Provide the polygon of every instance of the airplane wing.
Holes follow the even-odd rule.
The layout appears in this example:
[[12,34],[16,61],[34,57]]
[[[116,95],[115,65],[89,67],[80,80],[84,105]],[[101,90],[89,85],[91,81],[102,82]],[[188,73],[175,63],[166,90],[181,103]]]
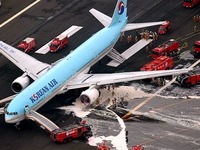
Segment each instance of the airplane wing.
[[[140,23],[131,23],[127,24],[121,32],[129,31],[132,30],[142,28],[153,26],[160,25],[164,23],[166,21],[159,21],[161,22],[156,22]],[[106,27],[109,26],[112,20],[112,18],[95,9],[93,8],[88,11],[98,20]]]
[[160,25],[164,23],[166,21],[159,21],[161,22],[156,22],[142,23],[131,23],[127,24],[123,30],[121,31],[123,32],[136,29],[148,27],[153,26]]
[[105,27],[110,25],[112,18],[104,14],[93,8],[89,10],[90,13],[102,23]]
[[151,42],[154,40],[150,39],[147,39],[149,40],[143,39],[142,39],[136,43],[121,54],[119,54],[116,50],[112,49],[107,55],[108,56],[112,59],[114,59],[107,64],[109,66],[116,67],[123,63],[126,60],[136,53]]
[[[82,27],[73,25],[74,26],[72,26],[66,30],[62,33],[59,35],[68,36],[68,39],[70,37],[81,29],[82,29]],[[49,45],[53,39],[47,43],[35,52],[36,53],[43,54],[47,54],[45,53],[49,52],[50,48],[49,50]]]
[[45,73],[46,73],[51,66],[51,65],[44,63],[23,52],[7,44],[2,41],[0,41],[0,53],[1,53],[18,67],[23,71],[27,73],[27,75],[31,77],[34,81],[35,80],[40,77]]
[[175,70],[170,70],[152,71],[147,71],[129,72],[120,73],[104,74],[82,74],[76,77],[69,82],[67,84],[60,92],[61,93],[63,93],[67,91],[67,90],[81,88],[85,87],[89,87],[93,85],[103,85],[115,83],[126,82],[130,81],[143,79],[157,77],[180,74],[188,72],[188,71],[192,69],[179,69]]

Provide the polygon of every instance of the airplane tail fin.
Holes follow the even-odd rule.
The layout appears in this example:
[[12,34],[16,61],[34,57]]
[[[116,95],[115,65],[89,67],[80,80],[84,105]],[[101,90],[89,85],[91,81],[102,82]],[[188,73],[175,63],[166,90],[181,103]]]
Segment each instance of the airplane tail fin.
[[[114,25],[115,24],[119,22],[126,22],[127,20],[127,0],[118,0],[113,14],[112,18],[98,11],[93,8],[90,11],[90,13],[96,17],[105,27],[109,27]],[[124,28],[120,31],[123,32],[128,31],[136,29],[149,27],[151,26],[160,25],[164,23],[164,21],[159,21],[161,22],[156,22],[140,23],[132,23],[126,24]]]
[[95,9],[94,8],[90,9],[90,13],[96,17],[105,27],[114,25],[114,24],[119,22],[123,22],[127,20],[127,0],[118,0],[113,14],[112,18],[100,12]]
[[115,23],[122,22],[126,20],[127,20],[127,0],[118,0],[113,14],[111,24],[110,22],[110,26],[114,25]]

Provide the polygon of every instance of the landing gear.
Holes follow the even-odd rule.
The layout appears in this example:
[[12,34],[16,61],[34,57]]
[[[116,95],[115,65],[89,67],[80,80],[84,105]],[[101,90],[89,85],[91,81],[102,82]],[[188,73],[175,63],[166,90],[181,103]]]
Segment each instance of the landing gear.
[[20,122],[17,122],[15,125],[16,130],[20,130]]
[[166,82],[164,78],[154,78],[153,80],[154,84],[158,85],[159,86],[163,86],[167,83]]

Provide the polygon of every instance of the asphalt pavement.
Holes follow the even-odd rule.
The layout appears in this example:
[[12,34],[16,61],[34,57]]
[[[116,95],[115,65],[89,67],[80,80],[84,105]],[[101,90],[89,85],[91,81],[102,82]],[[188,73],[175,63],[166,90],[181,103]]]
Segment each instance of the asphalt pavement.
[[[30,55],[40,60],[48,63],[52,63],[68,54],[92,35],[103,27],[101,23],[89,13],[90,8],[94,8],[112,17],[112,14],[117,0],[83,0],[85,1],[77,0],[41,0],[40,2],[4,26],[0,28],[0,40],[9,44],[15,46],[23,39],[29,36],[36,38],[37,45],[36,49],[39,48],[72,25],[78,25],[84,27],[69,39],[69,45],[65,48],[57,53],[48,53],[45,55],[35,54],[33,50]],[[147,116],[162,121],[160,122],[150,122],[146,121],[132,122],[127,122],[126,125],[129,132],[129,140],[128,147],[135,145],[142,144],[148,149],[180,149],[185,150],[192,149],[196,150],[200,149],[199,128],[190,128],[184,124],[188,121],[190,126],[199,123],[189,119],[191,115],[195,116],[199,116],[199,99],[195,100],[187,101],[178,105],[164,109],[165,105],[171,105],[182,101],[182,99],[175,100],[170,98],[170,100],[158,97],[144,106],[139,111],[143,113],[147,113]],[[187,42],[187,46],[180,51],[192,50],[193,43],[199,39],[199,34],[194,35],[194,25],[200,31],[200,23],[192,21],[193,16],[199,14],[199,6],[189,9],[184,8],[181,1],[151,0],[128,0],[128,10],[129,22],[142,22],[168,20],[171,22],[172,29],[165,35],[159,36],[159,39],[152,44],[156,46],[171,38],[178,39],[181,45]],[[0,116],[0,131],[1,135],[0,140],[0,149],[8,150],[15,149],[42,149],[46,150],[57,149],[75,149],[73,150],[88,149],[95,150],[97,147],[91,147],[83,141],[76,141],[66,144],[62,144],[54,143],[49,137],[49,133],[40,128],[37,124],[31,121],[26,121],[22,122],[21,129],[17,131],[13,125],[4,123],[4,116]],[[143,49],[117,68],[107,67],[106,65],[111,59],[106,57],[92,67],[92,72],[118,72],[139,70],[141,66],[150,61],[149,52]],[[0,90],[0,99],[14,94],[11,90],[10,85],[15,79],[24,73],[0,54],[0,81],[1,85]],[[67,105],[61,100],[71,96],[68,94],[60,96],[58,96],[38,111],[43,114],[61,126],[69,124],[78,119],[70,116],[66,115],[61,111],[57,111],[52,109],[62,105]],[[2,0],[2,6],[0,9],[0,24],[1,24],[34,1],[12,0]],[[119,52],[123,52],[127,48],[131,46],[135,42],[127,43],[125,38],[123,42],[118,42],[115,47]],[[187,120],[178,123],[173,121],[177,117],[187,117]],[[134,103],[130,103],[129,107],[133,107],[140,103],[143,99],[135,99]],[[185,60],[177,60],[175,65],[187,63]],[[135,36],[136,31],[131,31],[124,34]],[[154,110],[158,113],[153,114],[149,108],[163,108]],[[147,30],[157,31],[158,27],[152,27]],[[189,32],[194,36],[185,37]],[[161,118],[169,118],[164,120]],[[171,117],[167,117],[169,114]]]

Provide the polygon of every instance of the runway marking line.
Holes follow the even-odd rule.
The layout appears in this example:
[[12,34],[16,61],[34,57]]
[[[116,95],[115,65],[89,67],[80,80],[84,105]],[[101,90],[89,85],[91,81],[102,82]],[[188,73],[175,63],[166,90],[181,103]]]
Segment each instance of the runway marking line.
[[[127,119],[127,118],[137,110],[147,103],[148,102],[156,95],[166,88],[173,83],[176,79],[176,77],[174,78],[164,86],[162,88],[155,92],[153,96],[149,97],[142,102],[131,110],[126,114],[121,118],[125,120]],[[200,63],[200,59],[198,60],[189,67],[188,69],[191,69],[199,63]]]
[[7,20],[1,24],[0,23],[0,28],[1,28],[10,22],[23,13],[35,5],[41,1],[42,0],[36,0],[36,1],[32,3],[22,10]]

